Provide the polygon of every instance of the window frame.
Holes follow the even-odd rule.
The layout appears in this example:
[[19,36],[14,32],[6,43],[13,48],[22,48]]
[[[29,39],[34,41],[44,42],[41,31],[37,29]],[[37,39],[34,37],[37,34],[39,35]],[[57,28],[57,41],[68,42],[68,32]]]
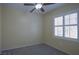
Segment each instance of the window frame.
[[[78,25],[79,21],[78,18],[79,20],[79,11],[73,11],[75,12],[71,11],[73,12],[66,13],[59,16],[54,17],[54,35],[57,39],[58,38],[64,39],[62,38],[69,39],[73,39],[74,40],[75,39],[76,41],[76,38],[65,37],[65,26],[77,26],[77,39],[79,39],[79,23]],[[64,20],[66,15],[73,14],[73,13],[77,13],[77,24],[73,24],[65,25],[65,20]],[[56,36],[55,33],[55,26],[56,28],[57,26],[61,27],[63,27],[63,35],[61,36]],[[63,25],[61,26],[62,25],[58,25],[56,26],[55,23],[55,18],[60,17],[62,16],[63,18]]]

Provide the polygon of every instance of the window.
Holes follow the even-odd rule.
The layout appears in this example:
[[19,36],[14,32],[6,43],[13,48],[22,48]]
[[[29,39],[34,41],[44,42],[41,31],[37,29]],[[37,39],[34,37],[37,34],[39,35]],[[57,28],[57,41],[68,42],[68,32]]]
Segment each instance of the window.
[[71,14],[70,14],[58,17],[54,19],[55,23],[54,26],[55,24],[55,36],[66,37],[71,38],[75,38],[76,40],[78,36],[76,35],[78,35],[77,31],[78,33],[77,28],[77,13],[73,13]]
[[63,17],[62,16],[60,17],[55,18],[55,27],[56,25],[55,30],[55,35],[58,36],[63,36]]

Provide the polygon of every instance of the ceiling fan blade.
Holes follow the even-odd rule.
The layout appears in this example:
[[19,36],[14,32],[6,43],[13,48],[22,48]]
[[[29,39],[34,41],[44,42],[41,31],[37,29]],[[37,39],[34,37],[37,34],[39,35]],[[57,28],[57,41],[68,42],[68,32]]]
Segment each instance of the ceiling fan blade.
[[45,12],[45,10],[43,8],[39,9],[43,12]]
[[34,3],[24,3],[24,6],[34,6]]
[[43,3],[43,5],[50,5],[55,4],[57,3]]
[[30,12],[32,13],[35,9],[34,7]]

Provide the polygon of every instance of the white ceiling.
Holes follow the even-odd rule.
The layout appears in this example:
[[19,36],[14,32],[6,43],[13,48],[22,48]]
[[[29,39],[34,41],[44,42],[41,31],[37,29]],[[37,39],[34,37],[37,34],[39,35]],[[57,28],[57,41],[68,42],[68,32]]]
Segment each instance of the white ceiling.
[[[5,3],[1,5],[6,6],[13,8],[15,8],[22,11],[27,12],[28,12],[34,8],[34,6],[24,6],[24,4],[22,3]],[[45,14],[45,13],[55,9],[60,7],[64,5],[63,3],[57,3],[55,4],[49,5],[42,7],[46,10],[45,11],[44,13],[40,12],[40,13]],[[36,12],[36,11],[37,10],[33,11]]]

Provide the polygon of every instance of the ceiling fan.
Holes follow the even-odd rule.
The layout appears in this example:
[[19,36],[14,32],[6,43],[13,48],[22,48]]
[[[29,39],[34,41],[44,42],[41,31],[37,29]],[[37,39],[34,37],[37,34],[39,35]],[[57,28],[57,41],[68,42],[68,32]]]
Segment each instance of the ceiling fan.
[[45,12],[44,8],[42,7],[45,6],[54,4],[56,3],[24,3],[24,6],[34,6],[34,8],[30,11],[31,13],[36,9],[37,10],[41,10],[39,11]]

